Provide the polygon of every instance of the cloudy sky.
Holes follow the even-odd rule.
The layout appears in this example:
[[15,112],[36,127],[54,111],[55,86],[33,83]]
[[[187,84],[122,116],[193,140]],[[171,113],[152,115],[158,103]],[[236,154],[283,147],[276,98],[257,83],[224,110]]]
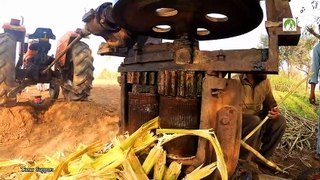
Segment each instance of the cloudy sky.
[[[48,27],[52,29],[57,38],[61,37],[65,32],[74,30],[83,27],[82,17],[84,13],[92,8],[94,9],[105,1],[97,0],[63,0],[65,1],[51,0],[1,0],[0,13],[0,25],[11,20],[9,18],[16,18],[21,19],[22,16],[28,33],[33,33],[37,27]],[[200,48],[204,50],[227,49],[244,49],[257,47],[261,34],[266,34],[264,23],[265,18],[259,27],[252,31],[244,35],[233,38],[211,41],[205,41],[200,43]],[[113,58],[103,57],[96,55],[99,44],[104,41],[101,37],[90,36],[90,39],[84,41],[90,45],[95,59],[95,65],[97,72],[104,68],[114,71],[116,71],[123,58]],[[311,4],[311,0],[291,0],[291,6],[294,17],[298,17],[301,21],[301,25],[313,23],[319,11],[312,11]],[[52,54],[55,54],[56,40],[51,42],[52,46]],[[306,10],[302,15],[300,12],[302,6],[305,6]],[[261,1],[262,8],[265,9],[264,1]]]

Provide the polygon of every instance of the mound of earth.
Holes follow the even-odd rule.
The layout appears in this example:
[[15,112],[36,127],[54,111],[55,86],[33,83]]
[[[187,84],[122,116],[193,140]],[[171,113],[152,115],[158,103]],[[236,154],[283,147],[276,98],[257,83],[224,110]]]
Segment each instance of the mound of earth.
[[67,102],[60,98],[54,102],[47,98],[49,92],[41,92],[44,99],[43,103],[39,105],[35,104],[32,100],[34,95],[38,93],[36,89],[31,87],[19,97],[19,101],[15,107],[4,107],[0,108],[0,160],[20,158],[28,160],[34,160],[45,155],[51,155],[58,151],[73,151],[80,143],[88,145],[97,141],[105,143],[117,135],[119,129],[118,124],[119,118],[118,118],[119,86],[99,86],[93,89],[90,101],[74,102]]
[[6,108],[0,109],[0,143],[5,143],[9,141],[19,140],[17,139],[25,138],[31,131],[36,118],[35,115],[34,109],[31,107],[16,107],[12,108]]

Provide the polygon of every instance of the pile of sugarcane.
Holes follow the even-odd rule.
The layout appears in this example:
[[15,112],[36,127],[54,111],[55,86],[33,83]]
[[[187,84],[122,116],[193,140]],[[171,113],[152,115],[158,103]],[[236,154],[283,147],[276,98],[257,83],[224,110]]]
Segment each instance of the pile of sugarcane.
[[80,145],[76,151],[66,156],[62,153],[57,153],[51,157],[47,156],[40,160],[36,161],[12,160],[0,162],[0,171],[3,179],[4,173],[10,179],[90,179],[106,179],[145,180],[149,179],[160,180],[174,180],[178,178],[181,173],[181,164],[175,161],[167,161],[167,153],[162,147],[163,144],[173,139],[186,135],[195,135],[206,139],[213,145],[217,157],[217,161],[203,167],[199,167],[187,175],[183,175],[185,180],[192,180],[201,179],[210,175],[213,171],[218,170],[223,180],[228,180],[227,169],[219,143],[212,130],[186,130],[164,129],[159,129],[158,117],[142,125],[137,131],[130,135],[123,135],[119,136],[106,145],[99,143],[95,143],[88,146]]
[[[307,119],[295,114],[294,114],[287,110],[283,108],[281,108],[282,113],[283,112],[286,119],[286,129],[285,133],[282,138],[280,145],[279,143],[279,148],[283,148],[288,150],[289,154],[294,150],[298,150],[303,151],[301,150],[305,149],[311,150],[315,145],[311,142],[315,139],[315,135],[317,131],[317,120]],[[281,99],[277,105],[281,107],[283,102],[297,90],[300,85],[309,79],[310,75],[308,75],[298,83],[292,87],[288,93],[283,97]]]
[[315,146],[314,141],[316,137],[317,129],[317,120],[313,120],[304,118],[298,115],[294,114],[289,111],[283,111],[286,119],[286,129],[285,134],[284,134],[280,144],[279,147],[287,149],[290,154],[293,150],[297,150],[301,151],[306,149],[309,150],[314,149]]

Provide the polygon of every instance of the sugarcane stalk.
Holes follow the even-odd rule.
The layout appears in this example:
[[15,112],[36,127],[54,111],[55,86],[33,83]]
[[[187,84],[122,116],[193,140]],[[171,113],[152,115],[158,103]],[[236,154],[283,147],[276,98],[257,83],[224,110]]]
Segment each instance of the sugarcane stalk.
[[163,150],[161,146],[154,146],[149,153],[142,166],[144,170],[147,173],[145,174],[149,174],[149,173],[154,165],[155,165],[156,161],[158,161],[159,156],[160,158],[161,153]]
[[286,174],[287,174],[289,173],[285,171],[280,168],[274,163],[273,162],[268,160],[263,156],[256,150],[242,140],[240,142],[243,147],[251,152],[257,157],[264,162],[264,163],[280,172]]
[[4,167],[16,165],[25,165],[28,163],[24,161],[19,159],[14,159],[16,160],[9,160],[0,162],[0,167]]
[[139,180],[133,169],[130,164],[130,163],[127,159],[125,160],[124,160],[122,164],[123,170],[123,172],[125,179],[135,180]]
[[200,180],[206,177],[212,173],[217,167],[217,163],[215,162],[213,163],[212,163],[204,167],[200,166],[190,173],[186,175],[186,178],[185,176],[184,180]]
[[112,169],[117,167],[122,164],[122,162],[126,159],[128,151],[128,150],[123,151],[119,146],[115,146],[110,150],[108,152],[97,158],[95,160],[92,164],[93,168],[97,171],[97,174],[100,174],[111,170]]
[[173,161],[169,166],[165,173],[164,178],[162,179],[167,180],[177,180],[179,175],[180,174],[182,165],[179,163],[175,161]]
[[66,171],[67,171],[68,165],[69,162],[74,160],[79,157],[85,153],[89,152],[90,150],[95,149],[102,147],[102,144],[98,142],[97,142],[79,151],[73,153],[67,158],[63,160],[62,161],[55,170],[54,174],[52,179],[55,180],[59,179],[58,178],[61,174],[63,170]]
[[135,141],[135,142],[132,148],[133,148],[134,152],[137,153],[141,152],[142,151],[148,147],[154,144],[157,139],[158,139],[157,136],[153,135],[155,134],[153,133],[149,131],[150,132],[148,132],[144,135],[143,135]]
[[143,169],[141,164],[140,164],[139,160],[132,149],[131,149],[128,154],[127,158],[122,165],[123,165],[124,169],[124,173],[129,175],[131,177],[127,177],[127,179],[145,180],[146,180],[150,179],[147,176],[147,175]]
[[131,135],[130,136],[129,138],[125,139],[123,143],[121,143],[120,148],[123,149],[128,149],[128,148],[133,146],[136,140],[144,133],[149,131],[153,129],[155,129],[159,127],[159,120],[158,122],[159,117],[155,117],[155,118],[149,121],[144,124],[136,131]]
[[157,160],[154,166],[154,180],[162,180],[163,178],[166,166],[166,151],[161,151],[160,156],[159,154],[158,162]]

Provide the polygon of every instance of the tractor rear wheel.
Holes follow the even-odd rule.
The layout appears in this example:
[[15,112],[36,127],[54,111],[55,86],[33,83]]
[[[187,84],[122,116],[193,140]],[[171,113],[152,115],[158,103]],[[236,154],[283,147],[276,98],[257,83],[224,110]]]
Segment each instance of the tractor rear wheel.
[[14,101],[16,101],[16,99],[8,99],[7,94],[12,88],[16,87],[15,76],[15,65],[16,45],[16,41],[15,39],[12,35],[5,33],[1,34],[0,35],[0,105],[4,105],[9,102]]
[[67,82],[67,89],[66,87],[62,87],[64,96],[68,101],[81,101],[88,100],[89,94],[90,96],[90,91],[92,88],[92,82],[94,78],[93,75],[94,68],[93,65],[93,58],[91,54],[91,51],[89,47],[86,43],[80,41],[74,45],[69,52],[69,55],[66,56],[70,58],[71,68],[72,66],[68,81]]

